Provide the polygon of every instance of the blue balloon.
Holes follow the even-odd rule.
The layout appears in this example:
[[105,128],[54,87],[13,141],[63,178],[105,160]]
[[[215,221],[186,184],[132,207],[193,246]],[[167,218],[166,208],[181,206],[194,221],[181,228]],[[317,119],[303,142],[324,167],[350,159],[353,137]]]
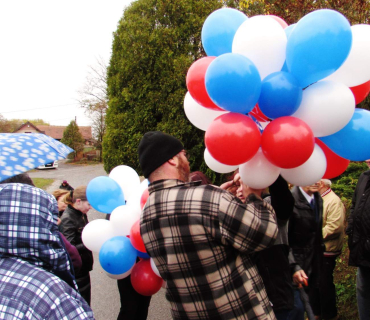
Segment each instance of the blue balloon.
[[260,94],[261,86],[261,79],[258,71],[253,62],[241,54],[232,53],[228,53],[220,56],[213,60],[206,71],[205,80],[206,89],[209,96],[214,103],[224,109],[233,112],[245,114],[251,111],[257,102]]
[[104,176],[100,176],[91,180],[88,185],[86,191],[87,198],[89,202],[94,209],[103,213],[110,213],[116,208],[121,205],[125,205],[124,195],[121,188],[118,183],[114,180],[108,177]]
[[120,274],[124,273],[128,271],[132,268],[136,261],[137,255],[137,251],[132,245],[129,238],[122,236],[116,236],[106,241],[102,246],[99,252],[99,261],[103,269],[107,272],[111,274]]
[[282,72],[276,72],[269,75],[262,81],[261,92],[258,104],[263,114],[272,119],[275,119],[279,117],[292,115],[299,107],[302,100],[302,93],[303,91],[295,77],[289,73],[280,71]]
[[370,111],[356,108],[353,116],[349,123],[343,128],[337,132],[329,136],[321,137],[320,140],[326,144],[333,152],[346,159],[354,161],[362,161],[370,159]]
[[150,258],[149,254],[145,252],[142,252],[138,250],[136,250],[136,253],[139,258],[148,259]]
[[[292,32],[296,25],[296,23],[290,25],[284,29],[287,39],[289,39],[290,36]],[[285,61],[283,66],[281,70],[282,71],[289,72],[288,69],[286,62],[287,61]]]
[[236,32],[239,27],[248,17],[243,13],[235,9],[229,8],[223,8],[215,11],[208,16],[203,25],[201,35],[202,42],[204,49],[208,56],[218,56],[225,53],[232,53],[232,44],[234,36]]
[[348,21],[343,15],[336,11],[327,9],[321,9],[308,14],[298,21],[287,42],[286,55],[286,61],[288,69],[298,80],[300,84],[303,88],[328,76],[336,71],[341,66],[348,56],[352,45],[352,33],[350,25]]

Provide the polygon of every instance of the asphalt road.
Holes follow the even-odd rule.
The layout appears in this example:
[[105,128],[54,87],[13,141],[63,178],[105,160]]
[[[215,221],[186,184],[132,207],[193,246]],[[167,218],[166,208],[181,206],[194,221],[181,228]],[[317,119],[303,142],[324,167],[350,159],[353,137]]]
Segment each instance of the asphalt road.
[[[116,281],[108,277],[100,265],[98,255],[94,253],[94,267],[90,274],[92,286],[92,297],[91,306],[95,316],[96,320],[116,320],[120,307],[120,300]],[[57,189],[63,180],[67,180],[70,185],[74,187],[82,185],[86,185],[94,178],[100,176],[107,176],[102,164],[94,165],[77,165],[66,164],[64,160],[59,161],[59,169],[32,170],[29,174],[31,178],[46,178],[55,179],[52,185],[46,191],[51,192]],[[161,289],[158,293],[153,296],[150,304],[148,320],[167,320],[171,319],[169,304],[165,298],[165,290]],[[89,221],[106,218],[104,214],[92,209],[88,214]]]

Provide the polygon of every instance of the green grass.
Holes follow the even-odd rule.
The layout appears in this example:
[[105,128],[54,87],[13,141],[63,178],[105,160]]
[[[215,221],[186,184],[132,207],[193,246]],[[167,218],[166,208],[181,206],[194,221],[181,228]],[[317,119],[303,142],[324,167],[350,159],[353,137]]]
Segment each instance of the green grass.
[[35,178],[32,179],[36,187],[41,189],[46,190],[48,186],[50,186],[54,181],[54,179]]

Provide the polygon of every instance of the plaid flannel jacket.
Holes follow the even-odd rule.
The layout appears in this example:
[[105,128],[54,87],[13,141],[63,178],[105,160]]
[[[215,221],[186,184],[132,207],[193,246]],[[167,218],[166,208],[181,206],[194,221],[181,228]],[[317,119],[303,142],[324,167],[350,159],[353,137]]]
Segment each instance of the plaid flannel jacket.
[[70,271],[70,264],[56,224],[58,213],[56,200],[53,196],[40,189],[24,184],[0,184],[0,319],[53,319],[57,320],[64,319],[94,319],[93,313],[88,305],[78,292],[61,279],[60,275],[64,275]]
[[278,231],[272,206],[253,196],[248,204],[244,204],[229,193],[217,187],[209,185],[199,186],[199,182],[184,183],[178,180],[160,180],[152,183],[149,187],[149,196],[141,218],[141,234],[147,251],[154,261],[162,277],[167,283],[166,299],[171,303],[171,311],[174,319],[275,319],[263,283],[249,254],[266,248],[273,245]]

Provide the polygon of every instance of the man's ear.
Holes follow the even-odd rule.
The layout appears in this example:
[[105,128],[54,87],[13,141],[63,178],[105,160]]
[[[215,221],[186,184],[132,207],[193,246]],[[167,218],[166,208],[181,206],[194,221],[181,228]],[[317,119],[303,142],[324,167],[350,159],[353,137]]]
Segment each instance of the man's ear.
[[174,156],[174,157],[170,159],[167,161],[170,165],[175,166],[177,165],[177,158],[176,160],[177,156]]

